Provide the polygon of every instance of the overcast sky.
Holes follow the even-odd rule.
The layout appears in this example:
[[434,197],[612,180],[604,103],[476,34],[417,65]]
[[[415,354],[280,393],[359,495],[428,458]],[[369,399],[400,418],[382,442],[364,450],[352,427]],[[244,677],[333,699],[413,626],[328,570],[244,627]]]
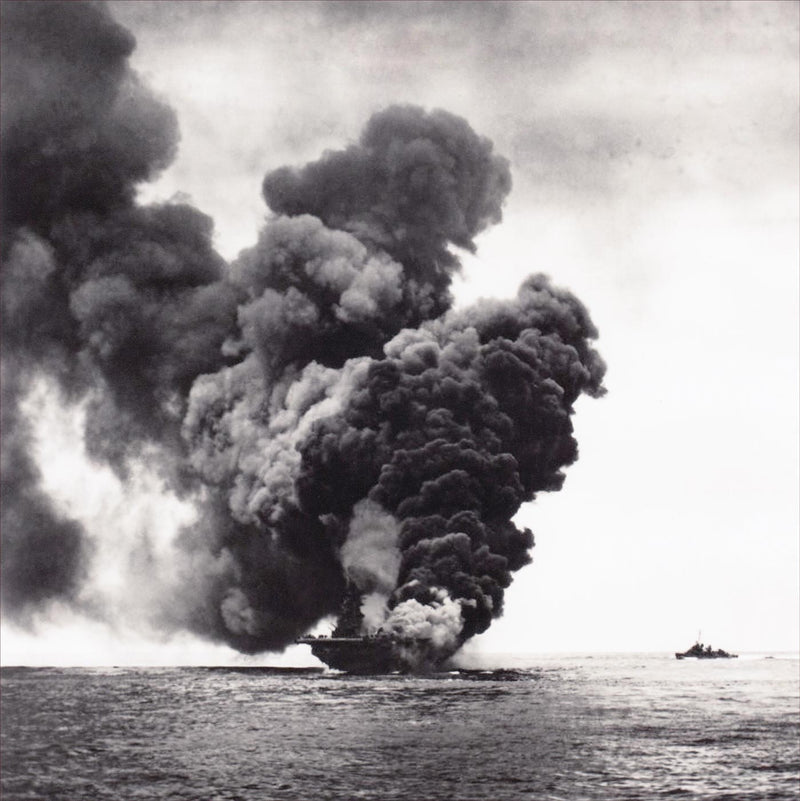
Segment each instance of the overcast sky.
[[[600,331],[598,347],[608,364],[607,397],[578,401],[575,424],[581,457],[568,471],[564,488],[523,508],[517,519],[536,534],[533,564],[520,571],[507,595],[505,616],[468,648],[489,651],[683,650],[699,632],[715,646],[744,651],[798,650],[800,634],[798,572],[798,216],[798,3],[797,2],[455,2],[441,3],[113,2],[112,12],[138,39],[132,65],[177,112],[182,141],[177,161],[140,195],[145,202],[184,193],[215,220],[218,249],[229,259],[254,241],[267,210],[259,193],[263,175],[281,165],[303,163],[354,140],[372,112],[402,101],[457,113],[510,160],[514,184],[500,224],[481,235],[455,287],[459,304],[487,294],[510,298],[526,275],[542,270],[583,299]],[[114,662],[236,660],[232,651],[190,640],[160,644],[63,616],[33,636],[4,627],[3,662],[91,661],[97,647]],[[85,518],[113,520],[122,501],[111,476],[51,457],[45,478],[52,492]],[[143,488],[132,525],[176,526],[186,510]],[[41,418],[60,431],[62,451],[74,451],[77,434],[68,414],[46,407]]]

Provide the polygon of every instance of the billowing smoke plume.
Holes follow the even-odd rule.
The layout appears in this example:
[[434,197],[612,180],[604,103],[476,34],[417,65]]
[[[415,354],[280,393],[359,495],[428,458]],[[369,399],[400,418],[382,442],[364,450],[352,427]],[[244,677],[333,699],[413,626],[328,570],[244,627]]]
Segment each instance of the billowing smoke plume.
[[[222,636],[246,651],[278,646],[328,612],[336,612],[346,580],[362,593],[365,630],[383,629],[427,644],[413,656],[414,662],[450,653],[502,612],[503,593],[513,572],[529,561],[532,533],[518,530],[510,519],[537,491],[560,489],[564,468],[578,456],[569,415],[579,394],[602,395],[603,363],[588,343],[597,333],[581,303],[540,276],[529,278],[514,302],[486,302],[466,311],[450,311],[449,279],[459,264],[449,245],[471,247],[474,235],[501,216],[501,204],[510,183],[507,164],[461,120],[447,113],[396,106],[373,116],[358,144],[300,169],[281,169],[266,176],[266,200],[283,215],[268,220],[257,244],[232,264],[231,279],[248,297],[239,307],[241,362],[195,382],[184,429],[193,469],[213,488],[216,506],[227,505],[235,524],[212,539],[220,553],[235,555],[227,570],[213,572]],[[294,582],[297,569],[314,580]]]
[[[133,201],[134,187],[166,164],[176,147],[173,115],[143,89],[125,63],[134,43],[101,6],[68,3],[45,15],[37,4],[4,4],[4,93],[19,100],[2,138],[5,178],[3,361],[11,389],[4,388],[4,554],[4,608],[14,614],[51,597],[72,597],[89,555],[78,526],[55,515],[38,486],[18,405],[34,376],[44,371],[57,379],[66,399],[89,398],[88,452],[125,474],[126,466],[156,445],[166,474],[198,504],[198,521],[180,534],[182,553],[160,622],[189,629],[248,652],[282,648],[325,616],[337,612],[350,584],[361,594],[365,633],[380,628],[397,636],[409,664],[441,659],[502,614],[503,594],[514,571],[527,563],[534,536],[511,521],[521,504],[563,484],[563,469],[578,457],[570,416],[579,394],[602,395],[603,362],[589,344],[598,335],[581,302],[540,275],[528,278],[512,302],[487,301],[465,310],[451,310],[450,281],[459,266],[455,248],[474,250],[476,235],[499,219],[510,182],[509,164],[460,117],[410,106],[390,107],[372,116],[358,142],[300,168],[281,168],[264,178],[264,196],[272,211],[255,244],[227,268],[210,245],[210,220],[183,203],[140,208]],[[60,567],[48,573],[25,549],[34,540]]]
[[501,219],[501,205],[512,184],[507,162],[493,153],[491,142],[476,135],[465,121],[442,110],[428,113],[417,107],[397,107],[371,117],[358,143],[299,169],[282,168],[267,175],[262,186],[268,205],[278,213],[293,215],[309,214],[321,220],[327,227],[352,233],[370,249],[383,251],[401,263],[405,274],[402,323],[412,326],[443,312],[452,302],[448,290],[451,274],[459,265],[448,244],[474,251],[474,235]]
[[126,64],[135,42],[102,5],[67,2],[2,3],[2,360],[3,364],[2,593],[4,614],[21,617],[44,600],[74,597],[90,552],[80,526],[57,512],[39,486],[39,469],[32,462],[31,422],[23,419],[19,406],[37,375],[46,374],[56,381],[66,401],[88,399],[87,447],[92,456],[109,461],[121,472],[145,442],[163,442],[173,454],[180,452],[180,427],[186,395],[197,375],[222,366],[221,344],[235,323],[236,293],[224,280],[224,263],[211,246],[211,220],[187,205],[173,204],[141,208],[134,204],[135,186],[168,164],[176,150],[177,130],[174,114],[146,90]]

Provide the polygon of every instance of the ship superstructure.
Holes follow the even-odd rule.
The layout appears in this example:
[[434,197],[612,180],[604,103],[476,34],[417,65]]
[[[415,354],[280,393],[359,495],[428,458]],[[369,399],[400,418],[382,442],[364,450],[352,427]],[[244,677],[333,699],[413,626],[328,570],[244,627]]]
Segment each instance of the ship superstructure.
[[730,653],[721,649],[714,650],[710,645],[705,646],[698,640],[691,648],[684,652],[676,652],[675,657],[679,660],[688,658],[701,659],[722,659],[738,658],[738,655]]
[[347,589],[336,626],[330,636],[307,636],[299,638],[296,643],[309,645],[314,655],[330,667],[350,673],[367,674],[381,674],[414,670],[424,663],[426,667],[436,666],[435,660],[419,658],[428,650],[425,642],[418,642],[380,629],[373,634],[362,634],[364,616],[361,610],[362,598],[356,586],[351,584]]

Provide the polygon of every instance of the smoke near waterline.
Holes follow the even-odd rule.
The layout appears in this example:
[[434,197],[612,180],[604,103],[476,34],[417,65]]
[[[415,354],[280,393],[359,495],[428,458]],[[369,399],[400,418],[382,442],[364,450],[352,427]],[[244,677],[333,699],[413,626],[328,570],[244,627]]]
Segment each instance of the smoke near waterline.
[[79,524],[58,512],[39,486],[39,471],[32,461],[31,423],[20,418],[20,403],[37,377],[45,373],[57,386],[64,402],[89,401],[85,445],[94,458],[111,463],[122,474],[145,442],[163,443],[161,464],[166,466],[181,451],[180,428],[186,394],[197,375],[225,364],[220,348],[235,322],[237,297],[225,274],[226,266],[211,246],[212,221],[188,205],[172,204],[139,208],[133,202],[137,183],[154,176],[172,160],[177,146],[177,126],[173,112],[145,88],[127,64],[135,40],[99,3],[2,3],[2,358],[3,362],[2,589],[4,615],[25,615],[42,602],[76,596],[91,547]]
[[383,628],[425,643],[423,657],[447,655],[502,613],[503,593],[515,571],[528,562],[533,535],[510,522],[520,505],[562,485],[564,468],[578,457],[570,416],[579,394],[602,395],[603,362],[589,343],[598,335],[581,302],[540,275],[526,280],[516,299],[451,311],[450,280],[460,266],[453,246],[473,250],[476,234],[502,219],[502,203],[511,185],[509,165],[466,121],[444,111],[394,105],[372,116],[357,142],[305,166],[276,169],[263,179],[264,196],[272,211],[253,246],[227,266],[211,246],[211,220],[185,203],[135,206],[134,188],[169,163],[178,142],[174,115],[144,88],[126,64],[134,42],[100,4],[29,4],[3,4],[3,126],[3,373],[3,574],[3,614],[19,620],[50,600],[78,597],[92,546],[78,524],[57,514],[43,492],[31,457],[30,425],[19,406],[35,377],[47,374],[68,402],[87,402],[86,451],[122,476],[155,448],[165,480],[196,504],[199,518],[181,531],[171,586],[165,591],[159,625],[191,630],[249,653],[281,648],[339,607],[348,581],[363,593],[366,628]]

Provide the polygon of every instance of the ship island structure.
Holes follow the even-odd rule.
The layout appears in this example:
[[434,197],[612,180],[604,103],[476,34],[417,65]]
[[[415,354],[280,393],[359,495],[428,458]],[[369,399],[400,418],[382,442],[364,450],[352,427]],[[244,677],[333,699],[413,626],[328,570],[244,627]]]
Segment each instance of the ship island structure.
[[426,653],[425,642],[412,639],[380,629],[372,634],[362,634],[364,616],[361,610],[361,594],[354,585],[350,585],[345,595],[336,626],[330,636],[318,636],[308,635],[297,639],[296,643],[309,645],[314,656],[333,669],[355,674],[383,674],[397,672],[406,672],[423,667],[427,669],[438,667],[439,661]]

